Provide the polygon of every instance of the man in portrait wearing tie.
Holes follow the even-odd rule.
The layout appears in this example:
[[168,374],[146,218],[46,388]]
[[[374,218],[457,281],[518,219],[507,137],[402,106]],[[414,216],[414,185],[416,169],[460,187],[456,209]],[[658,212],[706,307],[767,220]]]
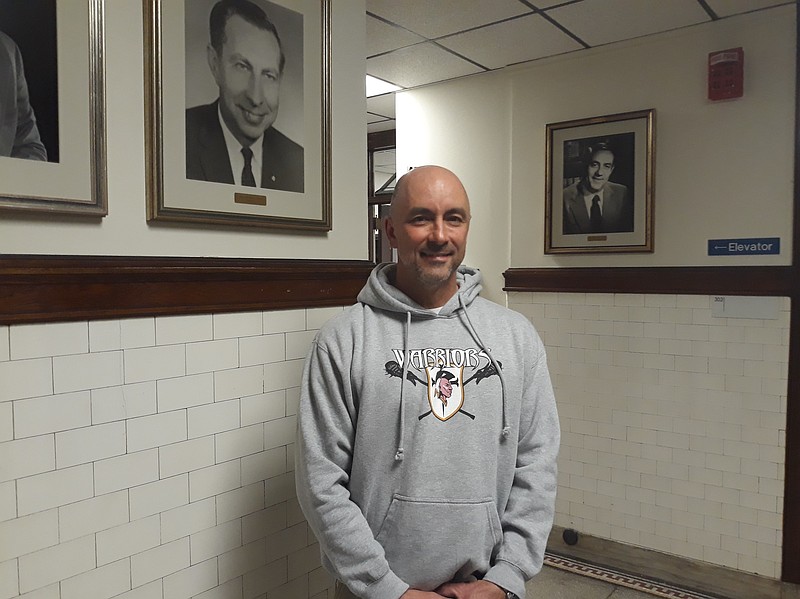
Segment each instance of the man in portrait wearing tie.
[[304,148],[273,127],[278,113],[280,88],[286,60],[277,29],[260,7],[248,0],[220,0],[212,9],[209,21],[210,41],[207,47],[207,61],[219,91],[219,98],[213,103],[189,108],[186,112],[186,177],[190,179],[298,192],[304,192]]
[[7,35],[0,30],[0,156],[32,160],[47,161],[46,149],[40,138],[35,115],[29,99],[28,87],[25,76],[21,53],[16,43]]
[[609,180],[615,168],[615,154],[607,144],[599,143],[589,148],[585,171],[580,181],[566,187],[563,191],[563,209],[562,234],[618,233],[634,231],[633,206],[627,187]]

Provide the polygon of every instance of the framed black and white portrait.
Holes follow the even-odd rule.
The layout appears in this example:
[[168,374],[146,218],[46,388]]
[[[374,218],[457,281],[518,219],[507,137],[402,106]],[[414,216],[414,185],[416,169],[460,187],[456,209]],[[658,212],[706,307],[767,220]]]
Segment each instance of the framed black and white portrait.
[[653,219],[654,109],[561,122],[547,125],[547,156],[545,218],[545,254],[563,253],[648,252],[653,252]]
[[148,71],[147,100],[148,220],[174,221],[327,231],[331,229],[330,166],[330,29],[329,1],[295,0],[146,0]]
[[64,0],[0,0],[0,209],[4,210],[99,216],[107,214],[104,78],[104,20],[102,0],[91,0],[77,3]]

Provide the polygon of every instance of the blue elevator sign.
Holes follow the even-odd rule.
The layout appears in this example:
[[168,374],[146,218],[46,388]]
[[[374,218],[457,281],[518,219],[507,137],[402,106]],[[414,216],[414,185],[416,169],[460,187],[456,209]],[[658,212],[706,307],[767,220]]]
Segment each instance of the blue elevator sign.
[[708,256],[714,256],[764,255],[769,254],[780,254],[780,238],[745,238],[743,239],[724,239],[708,240]]

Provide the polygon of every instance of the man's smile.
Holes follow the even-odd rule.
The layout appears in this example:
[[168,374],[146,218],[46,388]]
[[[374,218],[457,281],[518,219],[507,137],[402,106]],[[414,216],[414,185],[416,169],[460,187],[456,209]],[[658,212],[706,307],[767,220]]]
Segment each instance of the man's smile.
[[258,125],[263,119],[267,114],[263,113],[254,112],[243,107],[239,106],[240,111],[247,122],[254,125]]
[[444,261],[452,257],[453,253],[452,251],[444,252],[436,252],[422,251],[421,256],[427,260],[436,262],[440,261]]

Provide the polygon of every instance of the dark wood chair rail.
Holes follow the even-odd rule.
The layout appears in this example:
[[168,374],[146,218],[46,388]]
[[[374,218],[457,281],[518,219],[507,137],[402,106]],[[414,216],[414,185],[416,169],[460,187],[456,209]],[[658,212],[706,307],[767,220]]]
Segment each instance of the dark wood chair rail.
[[619,268],[608,267],[554,268],[511,268],[504,272],[506,291],[575,292],[610,293],[741,295],[776,296],[791,296],[798,286],[793,275],[793,267],[785,266],[766,267],[748,266],[729,266],[725,267],[641,267]]
[[366,261],[303,260],[216,258],[5,255],[0,257],[0,324],[62,321],[67,320],[121,318],[137,316],[188,314],[346,305],[354,302],[373,265]]

